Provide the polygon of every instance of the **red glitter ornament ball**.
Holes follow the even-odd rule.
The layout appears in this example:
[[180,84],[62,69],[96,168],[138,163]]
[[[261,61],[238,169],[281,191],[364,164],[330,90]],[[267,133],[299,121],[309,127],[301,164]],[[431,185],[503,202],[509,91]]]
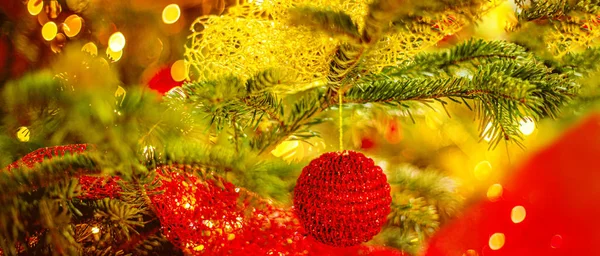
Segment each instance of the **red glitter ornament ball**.
[[[81,186],[82,191],[78,198],[85,199],[101,199],[106,197],[113,198],[118,198],[121,191],[121,188],[117,182],[121,178],[117,177],[100,177],[83,175],[79,177],[79,183]],[[86,144],[71,144],[73,145],[58,146],[42,148],[36,150],[26,155],[19,160],[11,164],[7,167],[7,171],[24,166],[31,168],[37,164],[54,157],[62,157],[68,154],[80,154],[86,151],[90,146]]]
[[390,210],[391,199],[390,188],[385,175],[380,167],[375,165],[373,160],[360,153],[351,151],[325,153],[304,168],[297,182],[294,192],[294,206],[297,214],[306,232],[318,241],[325,244],[338,247],[344,247],[356,245],[369,240],[380,231],[385,222]]

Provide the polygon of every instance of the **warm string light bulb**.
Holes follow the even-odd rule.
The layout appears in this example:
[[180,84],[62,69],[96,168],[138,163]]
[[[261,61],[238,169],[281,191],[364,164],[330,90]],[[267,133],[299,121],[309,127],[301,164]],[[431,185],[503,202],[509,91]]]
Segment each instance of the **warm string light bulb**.
[[30,138],[30,132],[28,128],[24,126],[22,127],[20,127],[17,131],[17,139],[22,142],[28,142]]
[[88,42],[83,46],[81,50],[84,52],[86,52],[93,56],[97,56],[98,52],[98,50],[97,46],[93,43],[92,42]]
[[109,49],[113,52],[120,52],[124,47],[126,43],[126,41],[124,35],[120,32],[115,32],[117,33],[113,33],[109,38],[109,43],[108,41]]
[[180,17],[181,14],[179,6],[176,4],[171,4],[166,6],[163,10],[162,15],[162,19],[164,23],[168,24],[172,24],[176,22],[177,22]]
[[536,127],[535,123],[532,118],[528,117],[526,117],[519,121],[519,129],[523,134],[527,136],[532,134],[534,131]]
[[98,234],[100,231],[100,229],[99,228],[94,226],[94,227],[91,228],[91,232],[94,234]]
[[45,23],[42,29],[41,34],[42,32],[42,36],[46,41],[50,41],[53,40],[56,36],[58,31],[58,27],[57,26],[54,22],[50,21],[50,22]]
[[81,31],[83,23],[83,19],[77,15],[73,14],[66,18],[63,24],[63,30],[66,36],[70,37],[74,37],[75,36]]
[[489,247],[493,250],[498,250],[502,248],[504,246],[505,242],[505,235],[502,233],[494,233],[489,239]]
[[487,191],[487,197],[489,201],[495,202],[501,199],[501,198],[503,194],[503,188],[501,184],[494,184],[490,186]]
[[480,162],[475,166],[474,171],[474,173],[475,177],[479,180],[483,180],[487,178],[488,178],[491,173],[492,169],[492,166],[490,162],[485,160]]
[[43,1],[41,0],[29,0],[27,4],[27,9],[30,14],[34,16],[39,14],[42,11],[43,7]]
[[186,65],[184,60],[179,60],[175,62],[174,62],[171,67],[171,75],[173,80],[177,82],[180,82],[186,79],[187,75]]
[[522,206],[515,206],[511,211],[511,219],[513,223],[520,223],[525,220],[526,214],[526,209]]

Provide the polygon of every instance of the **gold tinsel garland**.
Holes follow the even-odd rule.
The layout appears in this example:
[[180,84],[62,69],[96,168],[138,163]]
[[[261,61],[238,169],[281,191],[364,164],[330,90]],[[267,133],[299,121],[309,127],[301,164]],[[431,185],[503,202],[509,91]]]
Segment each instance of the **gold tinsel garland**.
[[[295,1],[285,0],[254,0],[231,7],[226,15],[199,17],[191,26],[192,33],[189,38],[185,54],[191,80],[195,81],[215,79],[225,75],[234,75],[245,79],[265,69],[276,68],[292,75],[294,84],[299,84],[291,91],[297,91],[320,84],[325,81],[332,55],[341,41],[324,33],[313,33],[308,28],[288,25],[288,10],[295,6],[311,6],[347,12],[362,30],[369,1],[364,0],[352,1],[304,0]],[[394,65],[435,44],[446,36],[456,33],[466,22],[458,19],[450,13],[439,20],[423,20],[407,29],[393,33],[379,41],[364,57],[360,64],[362,69],[376,72],[385,66]]]

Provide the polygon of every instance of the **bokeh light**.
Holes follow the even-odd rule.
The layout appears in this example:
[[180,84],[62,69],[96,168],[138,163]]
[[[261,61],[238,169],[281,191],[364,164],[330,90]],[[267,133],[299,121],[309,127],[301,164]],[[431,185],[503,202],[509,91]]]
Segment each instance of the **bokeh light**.
[[41,0],[29,0],[27,4],[27,9],[30,14],[34,16],[39,14],[43,8],[43,1]]
[[120,32],[115,32],[117,33],[113,33],[109,38],[108,44],[111,51],[112,52],[116,53],[121,51],[124,47],[126,43],[126,41],[124,35]]
[[515,206],[511,211],[511,219],[513,223],[520,223],[525,220],[526,214],[526,209],[522,206]]
[[109,59],[113,62],[115,62],[121,59],[123,52],[122,50],[116,51],[117,52],[113,51],[112,50],[110,47],[106,49],[106,54]]
[[490,162],[485,160],[480,162],[475,166],[474,171],[474,173],[475,177],[479,180],[484,180],[488,178],[491,173],[492,169],[492,166]]
[[73,14],[66,18],[64,22],[63,29],[64,32],[66,36],[70,37],[74,37],[75,36],[81,31],[83,23],[83,19],[77,15]]
[[527,136],[532,134],[536,128],[535,123],[532,118],[528,117],[525,118],[519,121],[519,128],[522,133]]
[[484,140],[487,142],[490,142],[493,137],[494,132],[495,132],[492,127],[494,125],[491,122],[487,124],[484,130],[484,133],[482,134],[485,134]]
[[92,226],[91,231],[93,234],[98,234],[100,231],[101,230],[97,227],[93,227]]
[[550,242],[551,248],[556,248],[554,249],[561,248],[563,241],[563,240],[562,236],[557,234],[552,237]]
[[499,201],[503,194],[503,188],[501,184],[494,184],[490,186],[487,191],[487,199],[493,202]]
[[53,22],[50,21],[50,22],[45,23],[43,27],[42,28],[42,36],[46,41],[50,41],[54,39],[56,37],[58,30],[58,29],[57,25]]
[[176,22],[180,18],[180,14],[181,14],[179,6],[176,4],[171,4],[166,6],[163,10],[162,15],[162,19],[164,23],[168,24],[172,24]]
[[505,242],[505,235],[502,233],[494,233],[489,239],[489,247],[493,250],[498,250],[500,249],[504,246]]
[[93,56],[97,56],[98,55],[98,51],[97,47],[94,43],[90,42],[88,42],[83,46],[81,50],[84,52],[86,52]]
[[173,80],[179,82],[185,80],[187,76],[187,71],[184,60],[179,60],[175,62],[174,62],[171,67],[171,75]]
[[30,132],[28,128],[24,126],[22,127],[20,127],[17,131],[17,139],[22,142],[28,142],[30,138]]

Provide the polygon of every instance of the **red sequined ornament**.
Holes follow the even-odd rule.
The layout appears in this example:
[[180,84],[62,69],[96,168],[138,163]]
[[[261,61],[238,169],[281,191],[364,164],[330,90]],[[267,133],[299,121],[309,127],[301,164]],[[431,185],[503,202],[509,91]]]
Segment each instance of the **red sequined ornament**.
[[390,210],[391,199],[390,188],[385,175],[380,167],[375,165],[373,160],[360,153],[351,151],[325,153],[304,168],[297,182],[294,192],[294,204],[296,212],[306,232],[319,242],[336,247],[344,247],[356,245],[369,240],[380,231],[385,222]]
[[173,244],[189,254],[196,255],[202,254],[207,255],[220,255],[228,250],[224,247],[240,233],[243,223],[243,216],[237,203],[238,193],[234,185],[219,178],[210,179],[203,181],[193,175],[180,172],[177,167],[169,166],[157,167],[157,171],[162,181],[162,185],[157,189],[163,192],[150,197],[162,226],[163,232]]
[[[117,182],[120,178],[116,177],[99,177],[83,175],[79,177],[79,183],[82,189],[81,193],[78,197],[82,199],[99,199],[107,197],[112,198],[118,197],[121,189]],[[8,171],[23,166],[31,168],[36,164],[55,157],[61,157],[67,154],[78,154],[82,153],[88,149],[89,145],[85,144],[71,144],[73,145],[58,146],[42,148],[36,150],[26,155],[19,160],[11,164],[7,167]]]

